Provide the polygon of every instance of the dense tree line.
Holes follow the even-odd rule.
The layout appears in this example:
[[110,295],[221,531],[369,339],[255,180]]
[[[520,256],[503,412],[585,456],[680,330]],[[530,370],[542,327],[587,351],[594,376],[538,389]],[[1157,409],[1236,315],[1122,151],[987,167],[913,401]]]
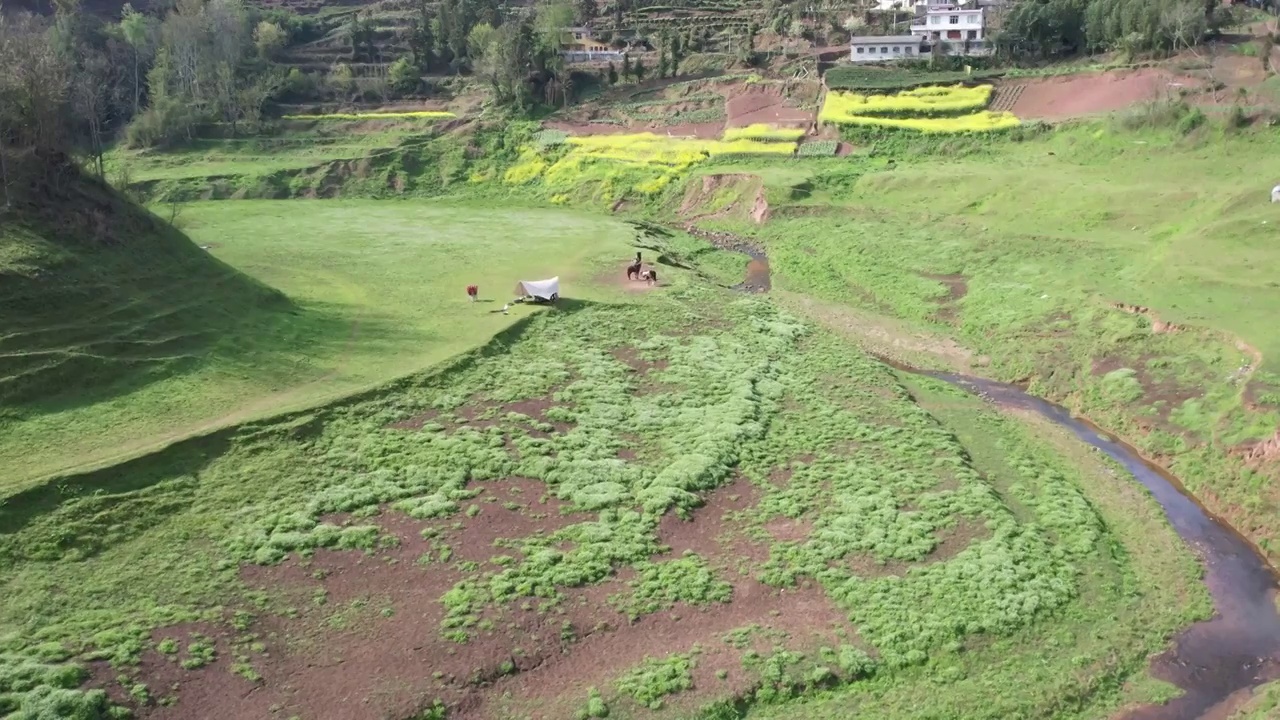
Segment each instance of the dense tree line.
[[1116,50],[1131,52],[1173,52],[1192,45],[1218,29],[1224,21],[1224,12],[1217,0],[1023,0],[1011,7],[997,40],[998,48],[1007,55],[1029,55],[1047,57],[1062,54]]

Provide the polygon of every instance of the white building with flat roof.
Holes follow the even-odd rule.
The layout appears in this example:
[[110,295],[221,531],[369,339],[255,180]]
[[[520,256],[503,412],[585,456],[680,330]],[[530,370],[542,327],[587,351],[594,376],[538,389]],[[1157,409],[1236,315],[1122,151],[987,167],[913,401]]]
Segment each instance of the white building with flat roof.
[[915,35],[902,35],[900,36],[856,36],[850,39],[850,58],[852,62],[882,62],[906,59],[920,58],[923,38]]
[[986,35],[986,12],[984,7],[964,7],[954,4],[945,4],[931,0],[926,4],[916,5],[916,13],[911,24],[911,34],[932,45],[937,42],[944,42],[949,54],[962,55],[984,55],[991,51]]

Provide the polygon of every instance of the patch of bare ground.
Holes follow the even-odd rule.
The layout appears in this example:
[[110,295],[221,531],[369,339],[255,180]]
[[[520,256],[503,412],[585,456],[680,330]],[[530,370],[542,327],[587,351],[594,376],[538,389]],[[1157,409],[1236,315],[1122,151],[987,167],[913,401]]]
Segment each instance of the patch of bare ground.
[[968,290],[968,283],[964,275],[958,274],[947,274],[921,273],[922,277],[939,282],[947,288],[947,295],[936,300],[937,308],[932,317],[941,324],[955,325],[959,319],[960,303],[967,294]]
[[648,263],[642,264],[642,271],[647,270],[651,272],[657,272],[657,281],[651,282],[629,277],[626,270],[632,263],[625,263],[617,266],[617,270],[603,273],[595,278],[595,283],[608,287],[613,287],[628,292],[645,293],[668,285],[658,268]]
[[[742,669],[743,649],[724,644],[724,633],[753,625],[760,634],[783,638],[788,649],[809,650],[848,641],[857,635],[844,614],[812,583],[795,588],[771,588],[749,576],[728,571],[744,560],[763,559],[763,549],[737,533],[732,513],[754,506],[757,490],[741,478],[709,494],[706,504],[694,512],[692,520],[683,520],[669,513],[659,525],[659,541],[670,549],[663,557],[677,557],[689,550],[701,554],[733,587],[732,602],[695,606],[680,603],[668,610],[641,617],[633,623],[600,600],[625,588],[619,581],[587,590],[592,602],[566,602],[567,616],[574,627],[594,628],[565,654],[549,659],[534,670],[498,680],[484,704],[465,718],[519,717],[534,720],[563,720],[584,704],[591,686],[607,693],[619,676],[648,657],[663,657],[699,646],[692,689],[667,699],[668,711],[690,710],[717,699],[735,696],[750,690],[757,681]],[[769,651],[773,645],[756,649]]]
[[[553,399],[554,390],[545,397],[521,400],[503,404],[490,404],[476,397],[454,411],[459,420],[458,426],[467,426],[479,429],[501,425],[507,422],[506,416],[510,413],[516,413],[531,418],[534,422],[552,425],[556,433],[565,433],[572,429],[572,424],[546,418],[546,412],[552,408],[561,405]],[[539,437],[547,437],[547,433],[536,428],[525,428],[530,434]]]
[[646,375],[655,370],[660,371],[666,369],[669,365],[669,361],[665,359],[649,360],[643,357],[637,348],[630,346],[625,346],[613,349],[610,353],[618,360],[626,365],[639,375]]
[[[770,217],[770,207],[767,201],[762,181],[759,176],[748,174],[731,174],[714,174],[702,176],[700,185],[689,184],[681,204],[679,215],[692,222],[726,217],[744,212],[756,224],[763,224]],[[737,196],[728,204],[711,212],[698,212],[709,202],[715,199],[724,190],[737,191]],[[749,210],[746,206],[749,195],[751,204]]]
[[430,410],[400,421],[388,425],[388,429],[407,430],[421,430],[427,423],[436,421],[440,417],[440,413],[435,410]]
[[659,543],[669,548],[669,553],[675,556],[691,551],[703,556],[714,566],[729,567],[733,564],[724,564],[727,555],[751,558],[761,556],[761,549],[754,546],[739,533],[740,528],[731,521],[732,514],[754,507],[759,497],[759,490],[747,479],[739,477],[706,495],[703,505],[694,512],[691,519],[686,520],[673,513],[665,514],[658,525],[658,537]]
[[[230,627],[208,623],[183,623],[154,630],[151,634],[153,646],[142,653],[139,665],[122,672],[146,684],[151,701],[148,705],[138,705],[138,698],[129,695],[118,680],[122,673],[105,661],[89,663],[90,679],[88,686],[105,690],[115,704],[133,708],[140,717],[168,717],[155,714],[176,698],[181,698],[195,708],[210,706],[225,696],[245,701],[259,688],[258,684],[232,671],[234,634]],[[193,643],[204,643],[214,647],[215,659],[197,668],[185,668],[182,663],[191,657],[188,650]],[[176,643],[176,650],[168,655],[154,648],[164,641]]]
[[[498,555],[516,552],[494,546],[500,539],[545,535],[588,516],[567,514],[565,504],[546,495],[546,486],[538,481],[513,478],[483,484],[483,492],[475,501],[480,513],[423,523],[389,511],[373,521],[400,544],[372,553],[320,550],[308,561],[293,559],[274,567],[248,566],[241,573],[246,587],[267,593],[284,612],[260,616],[250,629],[265,646],[265,654],[252,656],[252,668],[262,679],[256,684],[229,672],[229,631],[204,633],[218,639],[218,660],[201,670],[181,671],[164,659],[146,658],[138,678],[161,695],[177,683],[174,705],[139,708],[139,717],[174,719],[300,717],[339,720],[362,717],[406,718],[438,699],[460,712],[477,705],[497,676],[532,668],[567,649],[563,618],[531,605],[505,606],[485,613],[490,629],[473,629],[470,641],[460,644],[440,637],[444,609],[438,598],[464,577],[456,565],[440,561],[440,550],[447,545],[454,559],[485,564]],[[174,627],[156,632],[156,638],[173,636]],[[429,563],[418,562],[425,554],[434,557]],[[423,537],[425,527],[435,532],[433,537]]]
[[808,520],[779,517],[765,523],[764,529],[771,537],[780,542],[801,542],[808,539],[813,529],[813,522]]
[[1126,304],[1117,302],[1112,304],[1112,307],[1121,310],[1130,314],[1140,315],[1148,318],[1151,322],[1151,326],[1152,332],[1156,334],[1180,332],[1184,330],[1184,327],[1173,323],[1164,322],[1149,308],[1142,306]]
[[1267,439],[1246,443],[1237,447],[1237,451],[1246,463],[1256,468],[1264,465],[1280,463],[1280,429],[1273,436]]
[[1245,383],[1242,396],[1245,407],[1252,412],[1267,412],[1280,409],[1280,404],[1272,398],[1280,398],[1280,386],[1260,381],[1256,378],[1252,378]]
[[800,127],[809,131],[814,129],[815,121],[814,112],[788,106],[782,93],[772,88],[754,88],[730,98],[725,105],[728,120],[727,127],[741,127],[761,123],[784,127]]
[[936,537],[936,544],[931,552],[921,560],[909,562],[894,559],[880,561],[867,555],[848,556],[832,565],[846,568],[859,577],[866,578],[893,576],[905,576],[911,569],[948,561],[975,542],[989,538],[991,534],[984,524],[972,518],[957,518],[956,524],[939,530]]
[[[1114,371],[1127,368],[1134,370],[1134,377],[1142,388],[1142,396],[1138,402],[1155,410],[1154,414],[1136,414],[1134,420],[1143,431],[1155,428],[1183,436],[1192,441],[1197,440],[1187,429],[1177,425],[1170,420],[1171,414],[1185,402],[1203,395],[1202,382],[1171,377],[1157,377],[1150,368],[1150,363],[1156,356],[1144,355],[1135,359],[1113,356],[1098,358],[1091,361],[1091,373],[1095,376],[1103,376]],[[1206,382],[1210,375],[1208,368],[1197,368],[1192,376]]]
[[1023,88],[1013,105],[1013,113],[1023,119],[1060,120],[1115,111],[1140,103],[1165,97],[1183,88],[1194,89],[1201,87],[1202,82],[1194,78],[1174,74],[1166,70],[1154,68],[1133,69],[1036,79],[1020,80]]

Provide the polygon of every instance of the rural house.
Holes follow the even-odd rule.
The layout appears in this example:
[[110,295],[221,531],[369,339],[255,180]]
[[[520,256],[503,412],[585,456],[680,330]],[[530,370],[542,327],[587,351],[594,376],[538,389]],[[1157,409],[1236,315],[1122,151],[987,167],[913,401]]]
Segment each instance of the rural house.
[[911,34],[931,44],[941,41],[947,55],[985,55],[990,53],[991,47],[986,41],[986,7],[966,7],[955,4],[945,4],[931,0],[928,4],[917,5],[911,27]]
[[902,36],[856,36],[850,39],[850,59],[854,62],[880,62],[916,58],[921,55],[922,37],[910,35]]
[[562,30],[562,47],[559,54],[568,62],[617,61],[621,60],[624,53],[614,49],[607,43],[594,38],[590,29],[585,27],[573,27]]

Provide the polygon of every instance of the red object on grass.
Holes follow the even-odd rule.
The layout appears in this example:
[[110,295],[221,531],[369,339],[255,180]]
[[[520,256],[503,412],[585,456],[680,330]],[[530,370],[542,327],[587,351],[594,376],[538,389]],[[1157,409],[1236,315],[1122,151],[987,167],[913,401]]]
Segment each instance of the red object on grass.
[[478,286],[474,285],[468,285],[466,289],[469,296],[474,297],[478,295]]

